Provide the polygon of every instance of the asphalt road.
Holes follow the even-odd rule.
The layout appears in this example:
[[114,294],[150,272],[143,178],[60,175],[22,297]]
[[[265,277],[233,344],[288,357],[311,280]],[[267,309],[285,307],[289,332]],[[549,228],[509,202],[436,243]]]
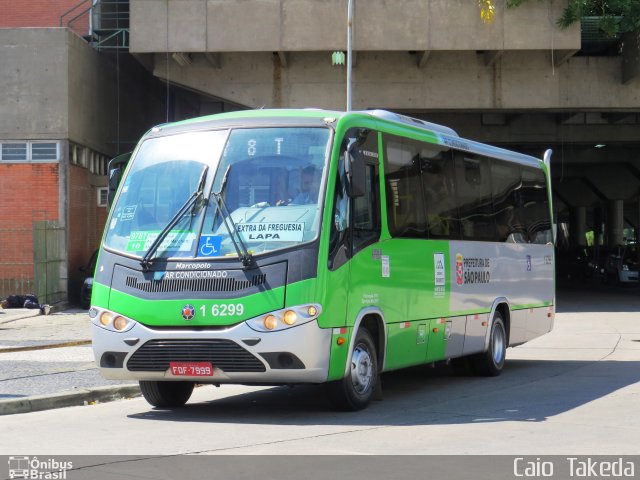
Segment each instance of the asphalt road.
[[175,411],[154,410],[142,398],[104,404],[0,417],[0,455],[70,455],[74,454],[159,455],[188,453],[213,454],[513,454],[525,455],[576,454],[640,454],[640,295],[636,289],[619,292],[562,292],[554,332],[508,352],[507,368],[499,378],[456,377],[446,368],[416,368],[383,376],[383,399],[372,404],[366,411],[351,413],[333,412],[324,397],[322,387],[254,387],[232,386],[198,388],[185,408]]

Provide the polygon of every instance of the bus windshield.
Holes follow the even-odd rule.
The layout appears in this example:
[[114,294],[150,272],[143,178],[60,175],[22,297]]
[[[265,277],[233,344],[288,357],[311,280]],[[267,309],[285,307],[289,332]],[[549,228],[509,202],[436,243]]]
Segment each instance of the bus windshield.
[[[315,239],[319,231],[321,201],[329,146],[330,131],[325,128],[265,128],[261,129],[238,129],[231,132],[216,174],[212,191],[223,198],[219,209],[214,195],[211,197],[201,236],[202,245],[198,252],[198,256],[236,255],[233,236],[240,237],[252,255],[292,246]],[[211,236],[208,243],[202,240],[206,235]]]
[[319,230],[320,191],[323,185],[329,146],[330,130],[325,128],[288,127],[222,130],[186,133],[149,139],[142,143],[125,180],[108,224],[105,245],[128,254],[141,257],[149,250],[154,241],[203,183],[211,198],[202,195],[181,217],[164,237],[155,251],[153,257],[175,258],[237,256],[234,243],[244,243],[251,254],[258,254],[295,245],[315,239]]

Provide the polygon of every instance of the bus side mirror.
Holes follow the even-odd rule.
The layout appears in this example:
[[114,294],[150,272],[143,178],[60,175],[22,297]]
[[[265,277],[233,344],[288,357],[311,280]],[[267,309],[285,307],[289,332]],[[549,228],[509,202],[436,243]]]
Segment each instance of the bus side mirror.
[[131,152],[129,152],[118,156],[109,161],[108,166],[108,188],[107,203],[109,207],[111,206],[124,171],[131,156]]
[[122,172],[120,168],[109,169],[108,192],[107,199],[107,203],[109,207],[112,205],[115,195],[118,186],[122,176]]
[[347,181],[347,192],[349,196],[353,198],[358,197],[363,197],[366,193],[366,167],[364,157],[360,151],[354,149],[346,152],[346,159],[345,166]]

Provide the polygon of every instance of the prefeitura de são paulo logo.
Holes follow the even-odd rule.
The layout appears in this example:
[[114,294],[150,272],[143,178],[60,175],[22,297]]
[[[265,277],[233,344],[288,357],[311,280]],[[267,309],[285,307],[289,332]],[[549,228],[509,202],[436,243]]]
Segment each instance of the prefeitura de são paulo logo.
[[456,281],[457,285],[463,285],[464,281],[463,276],[463,258],[462,254],[458,253],[456,256]]
[[194,318],[196,311],[194,306],[190,304],[183,306],[181,313],[183,318],[188,321]]

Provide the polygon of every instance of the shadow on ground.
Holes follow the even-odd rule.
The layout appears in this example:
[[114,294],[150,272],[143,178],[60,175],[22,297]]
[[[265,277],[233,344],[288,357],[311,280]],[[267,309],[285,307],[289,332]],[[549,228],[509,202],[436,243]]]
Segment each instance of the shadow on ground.
[[[522,422],[539,422],[579,407],[640,381],[640,362],[592,361],[567,361],[511,360],[500,377],[487,378],[455,376],[447,366],[434,368],[424,367],[408,369],[383,375],[383,400],[373,402],[366,410],[348,414],[333,411],[325,396],[323,386],[276,387],[200,403],[191,403],[175,411],[156,409],[130,415],[131,419],[144,420],[150,419],[178,422],[238,423],[272,425],[338,425],[347,422],[351,425],[404,425],[451,424],[513,421]],[[199,388],[213,389],[210,396],[215,397],[215,387],[204,386]]]

